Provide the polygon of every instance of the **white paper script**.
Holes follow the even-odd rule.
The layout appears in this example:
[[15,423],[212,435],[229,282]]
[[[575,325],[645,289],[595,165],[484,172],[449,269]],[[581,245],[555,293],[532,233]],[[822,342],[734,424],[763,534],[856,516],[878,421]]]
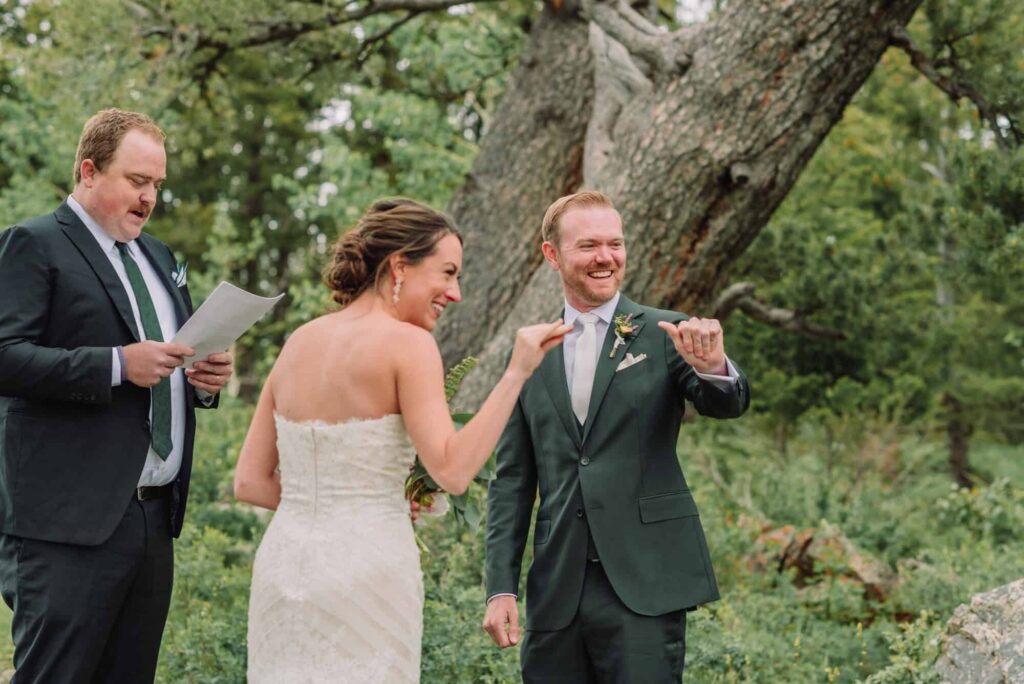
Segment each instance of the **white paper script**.
[[254,295],[226,282],[221,282],[204,302],[177,332],[172,342],[193,347],[196,351],[196,355],[186,357],[185,368],[192,368],[194,362],[204,360],[211,354],[225,351],[250,327],[274,306],[285,294],[270,298]]

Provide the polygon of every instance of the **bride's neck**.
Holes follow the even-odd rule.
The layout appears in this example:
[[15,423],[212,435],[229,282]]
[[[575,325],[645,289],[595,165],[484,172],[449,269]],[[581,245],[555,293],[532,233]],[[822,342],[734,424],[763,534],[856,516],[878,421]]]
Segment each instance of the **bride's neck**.
[[360,295],[345,307],[344,311],[352,315],[359,316],[374,314],[382,314],[392,318],[399,319],[398,313],[394,305],[374,290],[367,290]]

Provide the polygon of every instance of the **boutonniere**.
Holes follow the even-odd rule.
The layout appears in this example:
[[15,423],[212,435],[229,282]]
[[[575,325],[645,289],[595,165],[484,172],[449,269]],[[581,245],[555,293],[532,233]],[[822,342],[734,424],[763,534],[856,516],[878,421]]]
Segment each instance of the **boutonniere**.
[[614,358],[617,350],[626,340],[631,338],[637,331],[638,327],[632,320],[633,314],[626,315],[618,314],[613,318],[614,332],[616,338],[610,353],[609,358]]
[[180,288],[185,286],[187,282],[187,276],[188,264],[186,260],[177,263],[175,268],[171,273],[171,278],[176,287]]

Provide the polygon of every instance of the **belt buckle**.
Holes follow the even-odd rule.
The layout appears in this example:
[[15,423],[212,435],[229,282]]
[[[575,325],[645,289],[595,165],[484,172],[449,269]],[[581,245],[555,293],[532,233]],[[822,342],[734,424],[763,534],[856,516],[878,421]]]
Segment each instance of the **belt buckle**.
[[144,501],[145,499],[144,495],[146,487],[138,486],[136,489],[136,501]]

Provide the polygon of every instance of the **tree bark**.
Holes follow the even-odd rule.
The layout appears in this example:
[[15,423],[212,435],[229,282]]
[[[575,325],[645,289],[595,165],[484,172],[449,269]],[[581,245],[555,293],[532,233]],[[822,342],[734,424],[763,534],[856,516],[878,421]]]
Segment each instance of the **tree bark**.
[[557,316],[563,302],[556,274],[541,263],[539,231],[544,208],[557,197],[583,187],[602,190],[613,198],[623,218],[630,258],[625,294],[647,304],[698,314],[707,314],[730,275],[730,266],[757,236],[887,47],[894,27],[905,25],[923,0],[752,0],[730,3],[716,21],[661,33],[622,2],[587,0],[545,9],[532,31],[531,40],[468,179],[449,207],[467,237],[464,281],[466,301],[446,315],[437,336],[448,365],[468,354],[481,356],[480,366],[467,377],[457,401],[466,408],[478,405],[499,374],[515,327]]
[[949,455],[949,465],[951,474],[955,483],[960,487],[969,488],[973,486],[969,461],[969,439],[972,431],[969,420],[966,416],[962,402],[954,394],[947,392],[943,398],[943,405],[947,412],[946,427]]
[[[532,274],[541,266],[540,229],[545,208],[557,197],[575,191],[582,184],[582,156],[589,111],[593,104],[593,75],[586,23],[577,18],[571,8],[563,4],[560,13],[546,7],[530,33],[530,41],[511,80],[464,185],[455,193],[448,208],[466,237],[463,265],[463,302],[447,310],[437,336],[449,367],[468,355],[481,355],[484,346],[517,303]],[[547,317],[548,310],[529,312],[532,317]],[[466,380],[482,374],[476,369]]]

